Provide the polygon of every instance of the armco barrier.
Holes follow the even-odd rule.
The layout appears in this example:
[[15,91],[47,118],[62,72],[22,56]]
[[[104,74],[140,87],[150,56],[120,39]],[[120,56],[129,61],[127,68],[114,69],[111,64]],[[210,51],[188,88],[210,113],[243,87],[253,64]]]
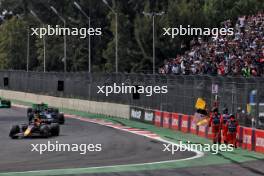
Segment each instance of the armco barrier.
[[264,131],[262,130],[255,130],[255,151],[257,152],[264,153]]
[[160,127],[162,127],[162,120],[163,122],[162,118],[163,112],[156,110],[155,111],[155,115],[154,122],[155,126]]
[[163,128],[170,128],[171,124],[171,113],[167,112],[163,112]]
[[181,130],[181,114],[177,113],[172,113],[172,114],[171,129],[176,130]]

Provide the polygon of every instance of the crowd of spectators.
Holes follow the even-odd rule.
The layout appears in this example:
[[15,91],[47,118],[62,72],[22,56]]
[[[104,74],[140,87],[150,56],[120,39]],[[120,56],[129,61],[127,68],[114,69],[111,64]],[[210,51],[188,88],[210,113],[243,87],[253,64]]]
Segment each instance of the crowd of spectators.
[[182,55],[178,55],[176,58],[170,59],[165,61],[163,66],[159,68],[159,73],[164,74],[177,74],[188,75],[205,74],[226,76],[224,75],[249,77],[256,76],[264,76],[264,13],[259,13],[256,15],[239,17],[236,22],[233,23],[229,20],[223,22],[222,27],[234,29],[234,35],[230,36],[220,36],[216,37],[212,36],[209,40],[203,40],[202,38],[198,38],[190,42],[191,49]]

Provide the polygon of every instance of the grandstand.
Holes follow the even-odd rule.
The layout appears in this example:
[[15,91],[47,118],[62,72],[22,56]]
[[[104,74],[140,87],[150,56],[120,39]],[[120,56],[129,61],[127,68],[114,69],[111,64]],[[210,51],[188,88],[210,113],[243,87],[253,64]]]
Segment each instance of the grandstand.
[[234,28],[234,35],[230,36],[220,36],[216,37],[212,36],[209,40],[206,41],[200,37],[191,41],[191,49],[182,55],[178,55],[176,58],[170,59],[165,61],[163,66],[159,70],[159,74],[194,75],[198,74],[201,75],[206,74],[210,75],[229,76],[238,76],[251,77],[264,76],[264,12],[259,12],[258,14],[250,16],[241,16],[235,21],[228,20],[221,23],[222,27],[229,28]]

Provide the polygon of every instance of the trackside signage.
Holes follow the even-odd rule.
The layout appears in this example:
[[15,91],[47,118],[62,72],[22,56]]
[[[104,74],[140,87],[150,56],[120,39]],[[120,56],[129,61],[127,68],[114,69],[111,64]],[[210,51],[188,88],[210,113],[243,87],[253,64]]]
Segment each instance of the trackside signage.
[[255,151],[259,152],[264,153],[264,130],[257,130],[255,131],[255,135],[256,141],[255,139],[256,143],[255,146]]
[[153,122],[154,118],[154,112],[150,110],[146,110],[144,114],[144,121],[147,122]]
[[253,132],[252,128],[248,128],[244,127],[243,130],[243,141],[242,148],[250,150],[252,150],[252,146],[253,144],[252,140]]
[[263,147],[264,145],[264,138],[256,138],[256,146],[259,147]]
[[131,109],[130,118],[136,120],[141,120],[142,118],[143,113],[143,109],[138,108],[134,107],[132,108]]
[[130,119],[140,121],[142,122],[153,123],[154,119],[154,111],[142,108],[136,107],[130,107]]

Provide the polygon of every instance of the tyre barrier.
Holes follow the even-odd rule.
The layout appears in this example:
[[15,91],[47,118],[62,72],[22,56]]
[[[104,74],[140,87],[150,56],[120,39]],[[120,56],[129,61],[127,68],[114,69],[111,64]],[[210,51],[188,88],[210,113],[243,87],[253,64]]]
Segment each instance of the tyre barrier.
[[189,133],[190,132],[191,120],[191,119],[189,115],[182,115],[181,130],[181,131],[185,133]]
[[[212,139],[212,133],[211,129],[207,126],[197,126],[194,120],[194,116],[177,113],[165,112],[158,110],[154,110],[135,107],[130,107],[130,119],[140,121],[146,123],[150,123],[156,126],[186,133],[191,133],[199,136],[205,138]],[[238,146],[250,151],[255,151],[264,154],[264,130],[255,129],[241,126],[238,126],[237,131],[237,138]]]
[[202,137],[207,138],[208,132],[208,126],[198,126],[198,136]]
[[172,113],[167,112],[163,112],[163,128],[171,128],[171,117]]
[[264,153],[264,130],[255,130],[255,151],[258,152]]
[[207,135],[208,140],[209,139],[213,139],[213,137],[212,128],[208,128]]
[[199,129],[199,127],[198,127],[196,122],[194,120],[194,116],[191,116],[191,120],[190,118],[191,122],[190,132],[193,134],[198,135]]
[[242,148],[243,142],[243,126],[238,126],[237,134],[238,142],[238,146]]
[[181,114],[177,113],[172,113],[172,114],[171,129],[176,130],[181,130]]
[[243,138],[242,143],[242,147],[243,149],[252,150],[253,148],[253,132],[252,128],[250,128],[244,127],[243,130],[243,135],[242,133]]
[[155,126],[160,127],[164,126],[163,125],[163,112],[161,111],[155,111],[154,114],[155,115],[154,118],[154,122]]

